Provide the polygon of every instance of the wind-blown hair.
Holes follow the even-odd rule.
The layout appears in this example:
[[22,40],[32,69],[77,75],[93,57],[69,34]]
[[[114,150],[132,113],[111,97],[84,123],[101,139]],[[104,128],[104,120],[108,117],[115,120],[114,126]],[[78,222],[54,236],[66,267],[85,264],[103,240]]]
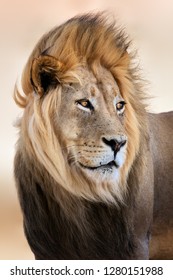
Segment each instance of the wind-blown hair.
[[[143,102],[144,96],[137,68],[133,65],[133,55],[129,53],[129,41],[123,30],[114,23],[109,23],[103,14],[92,15],[88,14],[75,17],[60,26],[55,28],[41,38],[31,54],[23,72],[21,83],[23,92],[19,91],[17,87],[15,89],[14,98],[17,104],[24,109],[24,114],[19,125],[21,130],[21,137],[19,141],[31,161],[38,161],[40,165],[39,168],[42,177],[45,171],[53,178],[55,187],[46,190],[51,193],[57,198],[62,190],[56,186],[56,183],[66,191],[78,197],[83,197],[90,200],[112,202],[123,201],[123,197],[127,190],[127,177],[135,159],[139,153],[139,144],[144,135],[145,127],[144,122],[145,110]],[[98,77],[97,71],[101,65],[110,71],[118,84],[122,97],[126,100],[127,104],[126,117],[124,126],[128,139],[126,162],[121,169],[121,176],[119,182],[114,182],[114,184],[102,183],[102,187],[98,184],[91,182],[90,178],[76,172],[75,168],[70,168],[63,151],[62,135],[56,130],[54,120],[54,115],[58,110],[61,99],[62,89],[61,84],[75,82],[81,83],[77,67],[87,65],[93,72],[96,77]],[[39,73],[44,70],[47,76],[50,72],[54,73],[54,80],[58,80],[59,84],[55,88],[53,83],[49,93],[42,98],[44,87],[39,80]]]

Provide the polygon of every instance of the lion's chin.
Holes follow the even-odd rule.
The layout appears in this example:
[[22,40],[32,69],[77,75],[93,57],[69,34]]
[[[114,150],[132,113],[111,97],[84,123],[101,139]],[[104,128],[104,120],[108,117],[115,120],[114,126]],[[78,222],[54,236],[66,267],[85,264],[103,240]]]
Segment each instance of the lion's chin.
[[119,174],[119,167],[116,163],[115,161],[112,161],[107,164],[99,166],[92,167],[90,166],[86,166],[80,163],[79,162],[80,167],[84,173],[88,176],[93,180],[96,181],[102,181],[106,180],[107,181],[118,180]]

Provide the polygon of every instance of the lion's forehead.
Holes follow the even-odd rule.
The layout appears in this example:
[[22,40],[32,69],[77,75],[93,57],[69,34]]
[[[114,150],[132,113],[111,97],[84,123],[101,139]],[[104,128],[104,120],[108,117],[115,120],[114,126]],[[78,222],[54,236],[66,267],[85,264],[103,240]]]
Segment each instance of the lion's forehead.
[[77,72],[78,77],[79,75],[80,84],[76,85],[74,85],[74,89],[80,96],[80,94],[84,94],[88,95],[88,97],[94,98],[105,95],[107,96],[109,95],[113,97],[114,97],[120,94],[120,91],[117,83],[110,71],[105,68],[100,66],[96,69],[98,70],[94,72],[90,70],[89,70],[85,67],[80,67]]

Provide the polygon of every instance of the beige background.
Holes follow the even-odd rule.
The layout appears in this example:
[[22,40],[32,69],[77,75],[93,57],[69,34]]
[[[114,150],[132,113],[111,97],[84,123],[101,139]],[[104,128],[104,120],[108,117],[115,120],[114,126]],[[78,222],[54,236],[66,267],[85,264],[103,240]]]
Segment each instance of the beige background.
[[125,26],[130,36],[134,41],[134,45],[138,50],[138,55],[140,63],[143,69],[144,77],[150,81],[148,92],[154,97],[151,102],[150,110],[154,112],[167,111],[173,108],[173,76],[172,72],[173,58],[173,0],[90,0],[86,1],[74,0],[48,0],[50,1],[42,0],[0,0],[0,44],[1,48],[0,55],[0,159],[0,259],[31,259],[33,256],[24,237],[22,227],[22,220],[15,190],[13,175],[13,166],[14,148],[17,137],[17,132],[13,125],[14,121],[21,111],[12,100],[13,86],[25,63],[27,58],[40,36],[54,26],[79,13],[93,11],[107,10],[117,17],[119,22]]

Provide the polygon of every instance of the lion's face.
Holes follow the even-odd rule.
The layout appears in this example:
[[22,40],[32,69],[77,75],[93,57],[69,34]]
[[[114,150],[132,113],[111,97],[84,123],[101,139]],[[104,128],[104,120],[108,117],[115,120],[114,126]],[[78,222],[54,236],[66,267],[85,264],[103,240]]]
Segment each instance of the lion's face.
[[74,166],[78,168],[88,175],[94,180],[105,180],[118,179],[120,169],[124,163],[126,158],[127,138],[124,127],[125,101],[122,97],[114,78],[109,71],[102,67],[99,70],[96,77],[86,68],[81,68],[78,71],[81,83],[64,84],[62,87],[61,101],[59,109],[57,113],[57,119],[56,130],[61,130],[61,145],[67,159],[69,165],[73,168]]

